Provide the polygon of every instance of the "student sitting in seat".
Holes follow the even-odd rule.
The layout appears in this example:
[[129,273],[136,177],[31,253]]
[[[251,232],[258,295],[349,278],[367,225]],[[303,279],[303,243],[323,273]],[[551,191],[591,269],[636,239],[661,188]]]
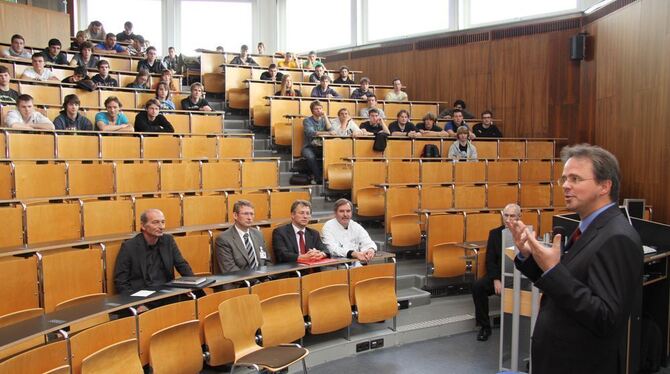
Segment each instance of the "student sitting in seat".
[[393,87],[393,90],[388,92],[385,98],[386,101],[408,101],[408,95],[400,89],[402,89],[402,84],[399,78],[395,78],[392,83]]
[[242,45],[240,51],[240,55],[237,56],[231,60],[230,64],[237,65],[254,66],[258,66],[258,64],[252,57],[248,55],[248,46],[246,45]]
[[124,30],[116,35],[118,41],[121,42],[126,42],[132,40],[135,35],[133,32],[133,26],[132,22],[128,21],[127,20],[124,24]]
[[289,52],[285,52],[284,60],[282,60],[277,63],[278,67],[283,68],[293,68],[297,69],[298,68],[298,64],[297,63],[293,57],[293,53]]
[[[163,69],[161,73],[161,77],[159,82],[165,82],[169,85],[169,90],[173,92],[177,92],[179,91],[177,87],[175,85],[173,79],[173,74],[171,70],[167,69]],[[155,83],[154,85],[155,89],[159,83]]]
[[22,36],[18,34],[14,34],[11,39],[11,47],[3,51],[3,57],[12,58],[26,59],[30,59],[32,55],[30,51],[24,48],[25,44],[25,40]]
[[92,77],[92,81],[98,86],[114,87],[118,87],[119,85],[117,80],[113,78],[109,75],[110,67],[108,61],[104,60],[100,60],[97,65],[98,71],[99,73]]
[[58,130],[82,130],[93,131],[93,126],[91,121],[79,112],[80,105],[80,101],[77,95],[73,94],[70,94],[65,96],[62,108],[63,109],[54,121],[55,128]]
[[70,62],[70,66],[83,66],[86,68],[96,68],[100,57],[93,55],[93,46],[90,42],[86,41],[81,44],[80,50],[80,54],[74,54]]
[[377,99],[375,95],[371,94],[367,95],[367,105],[369,105],[365,108],[361,108],[359,114],[360,118],[361,117],[369,118],[369,113],[372,109],[376,110],[380,118],[386,118],[385,114],[383,110],[377,107]]
[[141,69],[136,76],[135,80],[126,86],[127,88],[142,89],[150,89],[149,82],[150,75],[149,71],[145,70],[146,69]]
[[313,116],[307,117],[303,120],[304,138],[303,146],[301,151],[302,155],[306,160],[313,178],[313,182],[319,183],[322,179],[322,174],[320,166],[320,161],[323,156],[323,145],[322,138],[319,138],[320,135],[334,135],[335,133],[328,118],[323,111],[323,105],[318,100],[313,102],[309,105]]
[[86,30],[84,30],[87,41],[91,39],[98,40],[104,40],[106,35],[107,35],[101,22],[94,19],[89,25]]
[[264,55],[265,53],[265,46],[263,42],[258,42],[257,47],[257,53],[260,55]]
[[369,120],[361,123],[360,128],[364,135],[376,135],[379,131],[390,135],[390,132],[388,128],[380,114],[380,110],[372,107],[369,111]]
[[498,128],[493,122],[492,116],[492,112],[490,110],[486,110],[481,114],[482,122],[474,125],[473,130],[474,134],[478,137],[490,137],[499,138],[503,137],[502,133]]
[[320,83],[321,79],[325,74],[325,67],[322,65],[320,65],[315,68],[313,73],[309,76],[309,82],[316,83]]
[[65,78],[60,82],[65,83],[70,83],[74,84],[82,80],[89,80],[90,78],[87,74],[88,72],[86,68],[86,67],[81,66],[76,68],[75,68],[72,75]]
[[140,132],[159,132],[174,133],[174,128],[166,118],[166,117],[160,114],[160,102],[156,99],[149,99],[145,105],[145,111],[138,113],[135,118],[135,131]]
[[339,71],[340,73],[339,78],[335,79],[333,83],[338,84],[355,84],[355,83],[349,76],[349,68],[346,66],[341,66]]
[[116,36],[111,33],[107,33],[103,43],[98,43],[95,47],[96,52],[110,54],[118,54],[129,55],[129,52],[127,48],[117,43]]
[[345,198],[341,198],[335,202],[334,207],[335,218],[328,220],[324,225],[321,232],[323,240],[329,251],[333,257],[343,257],[351,259],[357,259],[365,263],[373,258],[377,249],[377,245],[371,238],[367,231],[358,223],[352,220],[353,204]]
[[369,88],[370,81],[368,77],[364,77],[360,79],[360,87],[352,91],[351,95],[351,99],[355,99],[368,100],[368,97],[373,96],[375,95],[373,93]]
[[317,60],[317,55],[315,51],[310,51],[308,54],[306,61],[303,64],[303,69],[315,69],[315,71],[318,66],[322,66],[325,71],[325,65],[319,60]]
[[401,136],[416,137],[421,136],[421,133],[417,131],[416,127],[413,123],[409,121],[409,111],[403,109],[398,112],[397,116],[397,120],[390,123],[388,128],[392,135],[397,136]]
[[362,132],[358,126],[351,117],[349,113],[347,108],[342,108],[338,110],[338,117],[334,119],[331,123],[333,129],[338,136],[357,136],[362,134]]
[[146,53],[145,40],[142,35],[134,35],[131,41],[131,45],[127,47],[130,55],[136,57],[146,57]]
[[88,41],[86,35],[86,31],[81,30],[76,33],[76,36],[74,41],[72,41],[69,49],[73,51],[80,51],[83,44],[83,43]]
[[299,97],[302,95],[298,89],[293,89],[292,83],[292,79],[290,75],[285,74],[282,79],[280,89],[275,94],[275,96],[284,96]]
[[[445,124],[445,129],[449,134],[449,136],[455,136],[457,130],[461,127],[466,127],[470,130],[467,123],[465,122],[462,111],[458,109],[454,109],[452,115],[453,119],[449,121]],[[475,134],[470,131],[469,135],[470,139],[474,139],[476,137]]]
[[17,109],[8,112],[5,118],[4,123],[7,127],[15,129],[27,129],[48,130],[52,130],[55,128],[53,123],[45,116],[41,113],[35,110],[33,103],[33,99],[30,95],[24,94],[18,97],[16,101]]
[[270,81],[282,81],[282,79],[284,75],[278,71],[277,65],[273,63],[271,64],[270,64],[267,71],[262,73],[260,77],[261,80]]
[[67,65],[67,55],[61,51],[62,47],[60,40],[54,38],[49,40],[47,49],[42,52],[45,62],[52,64]]
[[340,97],[340,95],[333,89],[329,87],[330,79],[329,75],[323,75],[320,79],[320,84],[312,89],[311,96],[318,98],[327,98]]
[[449,149],[448,154],[448,158],[454,159],[476,161],[477,159],[477,152],[476,147],[472,144],[468,138],[469,132],[468,128],[466,126],[462,126],[457,129],[457,140],[453,143]]
[[446,136],[448,135],[442,128],[437,125],[437,120],[436,116],[432,112],[428,112],[422,119],[422,122],[417,125],[417,129],[422,135],[429,136]]
[[179,60],[176,54],[176,49],[172,46],[168,48],[168,55],[163,58],[163,63],[168,70],[173,74],[179,71],[180,71],[179,64]]
[[461,99],[456,99],[453,104],[453,108],[448,108],[439,113],[440,118],[452,119],[454,109],[455,110],[459,110],[462,112],[464,119],[473,119],[475,115],[466,110],[466,103]]
[[129,124],[128,120],[124,113],[121,112],[122,105],[119,99],[114,96],[109,96],[104,103],[107,112],[100,112],[96,114],[95,121],[97,128],[101,131],[133,132],[134,130],[131,124]]
[[10,88],[9,84],[11,78],[9,73],[9,69],[4,65],[0,65],[0,107],[4,104],[15,104],[19,96],[18,92]]
[[137,71],[146,70],[152,73],[157,74],[161,74],[165,67],[160,59],[157,58],[157,52],[155,47],[152,46],[146,49],[146,59],[140,60],[137,64]]
[[175,110],[175,104],[170,100],[171,95],[171,91],[169,90],[168,83],[164,81],[158,83],[156,90],[156,98],[160,105],[160,109],[165,110]]
[[181,102],[181,106],[182,110],[201,111],[212,111],[211,107],[207,100],[203,96],[202,98],[204,89],[202,83],[196,82],[191,85],[191,93],[188,97],[184,98]]
[[32,60],[32,68],[26,68],[22,74],[21,79],[24,79],[40,81],[59,81],[58,77],[55,76],[51,70],[45,68],[45,62],[44,57],[41,52],[33,53]]

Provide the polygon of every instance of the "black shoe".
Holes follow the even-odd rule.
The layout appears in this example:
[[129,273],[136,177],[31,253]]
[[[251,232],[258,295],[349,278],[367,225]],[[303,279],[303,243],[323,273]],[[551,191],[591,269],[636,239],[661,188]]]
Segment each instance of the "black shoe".
[[477,340],[480,341],[487,341],[490,336],[492,333],[491,328],[487,327],[482,327],[479,332],[477,336]]

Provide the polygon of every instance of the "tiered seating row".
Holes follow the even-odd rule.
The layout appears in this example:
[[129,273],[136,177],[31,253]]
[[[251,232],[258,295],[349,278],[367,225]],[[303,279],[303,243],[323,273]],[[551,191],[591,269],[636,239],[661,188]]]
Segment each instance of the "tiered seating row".
[[21,160],[100,160],[183,159],[248,159],[253,158],[253,137],[249,136],[198,135],[192,134],[185,135],[177,134],[113,134],[96,132],[46,131],[21,131],[5,130],[0,133],[0,157],[14,161]]
[[256,213],[255,218],[259,220],[289,218],[291,203],[297,199],[310,200],[311,191],[305,188],[293,190],[280,190],[269,188],[248,191],[234,190],[204,193],[182,192],[169,193],[147,192],[138,197],[132,194],[120,194],[112,196],[97,196],[77,198],[47,198],[30,201],[6,201],[0,207],[0,214],[3,218],[3,224],[0,228],[0,247],[5,254],[20,253],[28,253],[45,248],[50,249],[110,240],[117,238],[125,239],[134,232],[139,230],[140,214],[147,209],[156,208],[165,212],[167,229],[183,232],[199,231],[217,228],[226,222],[232,222],[232,211],[234,203],[242,198],[254,203]]
[[[150,99],[155,98],[155,92],[150,90],[140,90],[128,88],[116,87],[100,87],[94,91],[88,91],[77,88],[74,84],[62,83],[51,83],[20,80],[14,80],[9,86],[22,94],[28,94],[32,96],[36,105],[49,105],[58,106],[62,105],[64,97],[70,94],[75,94],[79,97],[82,107],[95,108],[104,108],[104,102],[108,97],[113,96],[117,97],[121,102],[124,108],[134,108],[143,109],[146,102]],[[172,94],[171,98],[175,105],[179,105],[180,101],[188,96],[189,92],[176,92]],[[217,114],[222,118],[222,113]],[[216,115],[217,113],[213,113],[209,115]]]
[[[239,309],[232,315],[219,305],[226,301],[252,294],[260,304],[260,315],[251,318],[263,319],[259,336],[265,347],[291,342],[302,338],[306,333],[321,334],[349,328],[355,315],[358,323],[369,323],[392,319],[394,323],[398,308],[394,281],[396,272],[395,263],[379,263],[363,267],[319,272],[296,278],[289,278],[261,283],[254,286],[213,293],[195,300],[183,301],[152,309],[137,316],[103,322],[76,334],[68,334],[65,340],[60,340],[44,345],[44,337],[40,337],[30,345],[14,345],[0,352],[1,359],[27,348],[36,347],[0,363],[0,372],[39,367],[39,372],[63,366],[75,373],[86,373],[93,368],[116,368],[123,370],[149,364],[156,370],[170,365],[170,372],[183,372],[185,365],[194,365],[196,373],[202,365],[203,358],[200,346],[206,344],[210,365],[221,365],[233,362],[235,356],[233,347],[225,337],[231,337],[229,327],[222,332],[221,322],[240,321]],[[46,256],[39,262],[62,263],[85,256],[93,261],[100,258],[100,251],[84,250],[74,250]],[[83,270],[79,268],[72,273],[62,272],[63,277],[70,279]],[[35,264],[35,258],[23,260],[28,268]],[[123,350],[112,348],[111,352],[105,352],[105,347],[129,346]],[[25,274],[16,272],[17,276],[25,278]],[[236,277],[232,275],[226,283],[233,281]],[[188,333],[177,333],[187,327]],[[249,314],[259,313],[248,309]],[[257,277],[264,277],[260,271]]]
[[51,162],[37,161],[18,161],[0,162],[0,200],[73,197],[89,195],[103,195],[149,193],[208,192],[258,188],[265,189],[279,187],[279,161],[274,159],[257,159],[253,160],[214,160],[210,162],[204,162],[200,160],[150,161],[149,160],[132,162],[123,160],[115,161],[55,161]]

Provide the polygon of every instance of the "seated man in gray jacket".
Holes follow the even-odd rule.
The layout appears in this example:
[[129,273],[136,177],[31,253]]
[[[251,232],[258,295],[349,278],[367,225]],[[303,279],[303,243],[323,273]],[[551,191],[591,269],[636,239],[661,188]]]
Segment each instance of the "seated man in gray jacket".
[[229,228],[225,231],[217,236],[215,243],[216,249],[217,272],[221,274],[239,270],[252,270],[270,263],[271,261],[265,249],[266,247],[262,234],[257,228],[253,227],[254,217],[254,208],[251,202],[247,200],[239,200],[234,204],[233,209],[234,225]]

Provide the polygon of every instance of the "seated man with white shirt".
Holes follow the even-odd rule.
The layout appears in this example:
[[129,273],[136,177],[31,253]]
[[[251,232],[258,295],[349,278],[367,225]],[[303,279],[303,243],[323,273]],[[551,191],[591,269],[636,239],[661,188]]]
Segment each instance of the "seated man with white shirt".
[[341,198],[335,202],[334,206],[335,218],[330,220],[325,223],[322,229],[322,233],[323,241],[326,245],[330,253],[334,257],[344,257],[361,261],[366,262],[373,258],[377,249],[376,243],[371,238],[367,232],[362,226],[351,219],[352,215],[353,207],[352,203],[348,199]]
[[233,207],[233,211],[234,225],[229,228],[225,231],[217,236],[215,243],[216,247],[216,257],[219,274],[240,270],[252,270],[265,265],[269,262],[263,235],[257,228],[253,227],[254,217],[254,207],[250,201],[242,199],[236,202]]
[[54,125],[49,119],[34,108],[33,99],[29,94],[21,94],[16,101],[17,110],[10,110],[7,114],[4,121],[5,126],[15,129],[21,129],[52,130],[56,127]]

